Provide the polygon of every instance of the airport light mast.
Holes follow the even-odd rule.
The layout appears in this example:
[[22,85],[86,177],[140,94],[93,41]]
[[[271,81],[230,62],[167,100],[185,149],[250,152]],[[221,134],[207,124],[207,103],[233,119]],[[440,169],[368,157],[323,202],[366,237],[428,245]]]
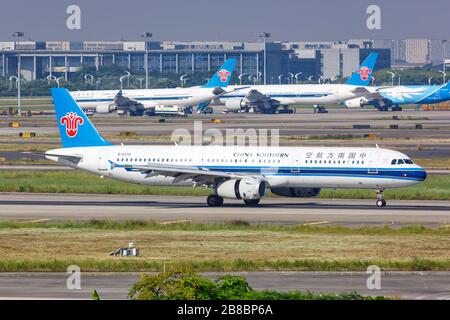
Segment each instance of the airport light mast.
[[271,37],[271,34],[266,32],[264,32],[259,35],[260,38],[263,38],[264,48],[264,85],[268,84],[267,83],[266,78],[267,80],[267,64],[266,43],[266,39]]
[[151,38],[153,35],[153,34],[149,32],[145,32],[141,37],[143,37],[145,40],[145,59],[144,63],[145,71],[145,88],[148,89],[148,83],[149,85],[148,77],[149,79],[148,64],[148,50],[147,39]]
[[248,75],[245,73],[243,73],[238,76],[238,77],[240,84],[241,86],[242,84],[242,79],[244,75]]
[[19,39],[25,36],[24,32],[16,32],[12,34],[12,38],[13,37],[17,38],[17,41],[15,41],[15,48],[17,51],[18,62],[17,67],[17,88],[18,106],[18,112],[19,118],[21,115],[21,58],[20,53],[17,47],[17,43],[21,40]]
[[441,42],[443,50],[443,72],[442,70],[443,78],[443,84],[447,83],[446,82],[446,48],[447,40],[441,40]]
[[394,86],[394,79],[396,75],[396,74],[390,71],[387,71],[387,73],[391,75],[391,86]]

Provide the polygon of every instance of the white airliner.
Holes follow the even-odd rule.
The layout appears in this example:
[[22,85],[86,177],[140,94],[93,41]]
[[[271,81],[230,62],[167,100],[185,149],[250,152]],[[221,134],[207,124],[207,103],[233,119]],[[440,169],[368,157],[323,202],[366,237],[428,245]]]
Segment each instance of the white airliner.
[[254,111],[266,113],[275,113],[280,106],[303,105],[324,105],[337,104],[370,94],[367,86],[370,84],[372,74],[378,57],[378,53],[371,53],[363,62],[359,68],[355,71],[345,84],[308,84],[300,85],[296,84],[288,85],[255,85],[240,89],[236,86],[229,86],[230,93],[224,94],[214,99],[210,104],[211,106],[218,105],[224,105],[227,110],[231,112],[242,111]]
[[[228,59],[207,85],[202,87],[159,89],[124,90],[118,94],[113,90],[87,91],[79,91],[71,92],[72,97],[79,103],[82,108],[95,108],[98,113],[120,112],[121,104],[135,112],[143,111],[156,105],[178,105],[191,106],[198,105],[198,110],[203,112],[207,108],[212,111],[211,107],[218,106],[225,106],[226,110],[232,112],[241,112],[253,111],[265,113],[275,113],[281,106],[286,107],[293,105],[324,105],[335,104],[365,96],[371,93],[368,88],[378,55],[377,53],[371,53],[345,84],[265,85],[237,86],[228,86],[231,74],[235,65],[235,59]],[[222,88],[227,86],[226,91]]]
[[[229,83],[236,63],[236,59],[232,58],[225,61],[224,63],[207,83],[202,86],[186,88],[141,89],[119,90],[100,90],[74,91],[70,93],[83,109],[93,109],[98,113],[106,113],[117,112],[122,114],[127,113],[131,115],[141,115],[147,110],[159,106],[176,106],[185,107],[197,105],[210,100],[215,99],[226,93],[225,89]],[[235,90],[240,88],[232,88]]]
[[213,192],[207,199],[208,206],[221,206],[224,198],[241,199],[248,205],[257,205],[268,188],[277,195],[289,197],[308,197],[318,195],[321,188],[365,188],[377,190],[376,206],[382,207],[387,204],[382,195],[385,189],[411,186],[425,180],[426,172],[419,166],[415,164],[405,154],[391,150],[379,148],[297,147],[258,147],[214,146],[135,146],[113,145],[103,139],[66,89],[51,89],[63,148],[46,151],[46,158],[66,165],[102,176],[124,181],[143,184],[166,184],[189,183],[196,186],[202,185],[212,188]]

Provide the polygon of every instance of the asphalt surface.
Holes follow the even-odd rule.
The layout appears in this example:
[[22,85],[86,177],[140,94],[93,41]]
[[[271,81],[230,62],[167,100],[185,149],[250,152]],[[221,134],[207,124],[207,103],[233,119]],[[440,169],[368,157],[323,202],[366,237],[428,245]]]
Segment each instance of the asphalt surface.
[[[416,111],[406,110],[402,112],[392,112],[384,113],[373,110],[360,110],[330,109],[329,114],[315,114],[308,110],[301,110],[295,114],[280,114],[270,115],[241,113],[237,114],[189,115],[188,117],[168,118],[165,122],[159,123],[159,117],[129,117],[121,118],[114,114],[108,115],[96,115],[91,118],[98,130],[105,134],[116,134],[120,131],[134,131],[140,135],[170,135],[176,129],[184,128],[192,131],[194,127],[194,120],[201,120],[203,130],[213,128],[222,130],[227,128],[258,129],[280,128],[280,135],[315,135],[338,134],[352,134],[360,136],[370,133],[375,133],[384,138],[392,138],[399,137],[410,138],[415,136],[428,137],[448,137],[450,132],[450,111]],[[20,132],[27,131],[35,132],[38,136],[43,134],[57,135],[58,131],[53,117],[43,116],[36,116],[32,118],[22,119],[20,128],[9,128],[9,123],[13,118],[5,117],[0,118],[0,135],[16,135]],[[370,125],[371,129],[353,129],[354,124],[363,125]],[[214,118],[220,118],[222,123],[215,123],[210,120]],[[392,124],[398,125],[399,129],[389,129]],[[415,129],[416,124],[421,124],[423,129]],[[392,116],[397,116],[400,120],[394,120]]]
[[312,198],[306,199],[278,198],[265,198],[259,207],[246,207],[240,201],[226,200],[224,207],[212,208],[207,206],[205,197],[148,195],[144,196],[116,195],[100,195],[17,193],[5,193],[0,195],[0,219],[27,220],[31,221],[109,219],[118,220],[135,219],[162,222],[190,221],[197,222],[230,222],[238,220],[245,221],[253,224],[262,223],[292,224],[305,223],[326,225],[331,224],[340,224],[349,226],[372,225],[383,225],[398,226],[408,224],[421,224],[429,226],[437,226],[450,224],[450,201],[388,201],[388,206],[383,208],[377,208],[374,200],[325,200]]
[[[347,292],[356,291],[361,294],[368,295],[383,295],[405,299],[450,300],[450,272],[393,272],[381,273],[380,289],[368,290],[367,285],[367,280],[370,275],[362,272],[347,272],[343,273],[325,272],[242,272],[230,274],[245,276],[251,287],[257,290],[273,290],[286,291],[297,290],[327,293],[334,292]],[[62,273],[0,273],[0,299],[91,299],[92,292],[96,289],[102,299],[126,299],[129,290],[139,278],[139,274],[135,273],[81,273],[80,278],[81,289],[67,289],[68,274]],[[214,279],[222,273],[203,273],[209,278]]]

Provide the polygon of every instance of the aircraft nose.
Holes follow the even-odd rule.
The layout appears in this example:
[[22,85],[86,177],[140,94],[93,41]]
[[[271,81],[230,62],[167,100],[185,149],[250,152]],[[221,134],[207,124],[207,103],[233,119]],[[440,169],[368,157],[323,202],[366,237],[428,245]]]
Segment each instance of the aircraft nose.
[[424,169],[420,167],[420,170],[417,170],[415,175],[415,179],[416,178],[420,181],[424,181],[427,177],[427,173]]
[[427,172],[422,168],[421,168],[422,170],[420,171],[421,177],[421,181],[424,181],[427,177]]

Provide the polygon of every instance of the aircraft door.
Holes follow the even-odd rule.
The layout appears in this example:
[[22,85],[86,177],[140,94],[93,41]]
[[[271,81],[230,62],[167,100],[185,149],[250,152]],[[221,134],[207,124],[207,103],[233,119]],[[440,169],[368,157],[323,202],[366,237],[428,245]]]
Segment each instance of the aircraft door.
[[107,159],[105,155],[104,154],[100,154],[98,157],[98,169],[101,171],[106,171],[108,169],[107,166]]
[[379,152],[375,152],[370,156],[368,166],[368,173],[371,174],[378,174],[378,166],[379,156]]
[[296,158],[292,159],[291,164],[291,173],[299,173],[300,171],[300,159],[298,157],[294,157]]

